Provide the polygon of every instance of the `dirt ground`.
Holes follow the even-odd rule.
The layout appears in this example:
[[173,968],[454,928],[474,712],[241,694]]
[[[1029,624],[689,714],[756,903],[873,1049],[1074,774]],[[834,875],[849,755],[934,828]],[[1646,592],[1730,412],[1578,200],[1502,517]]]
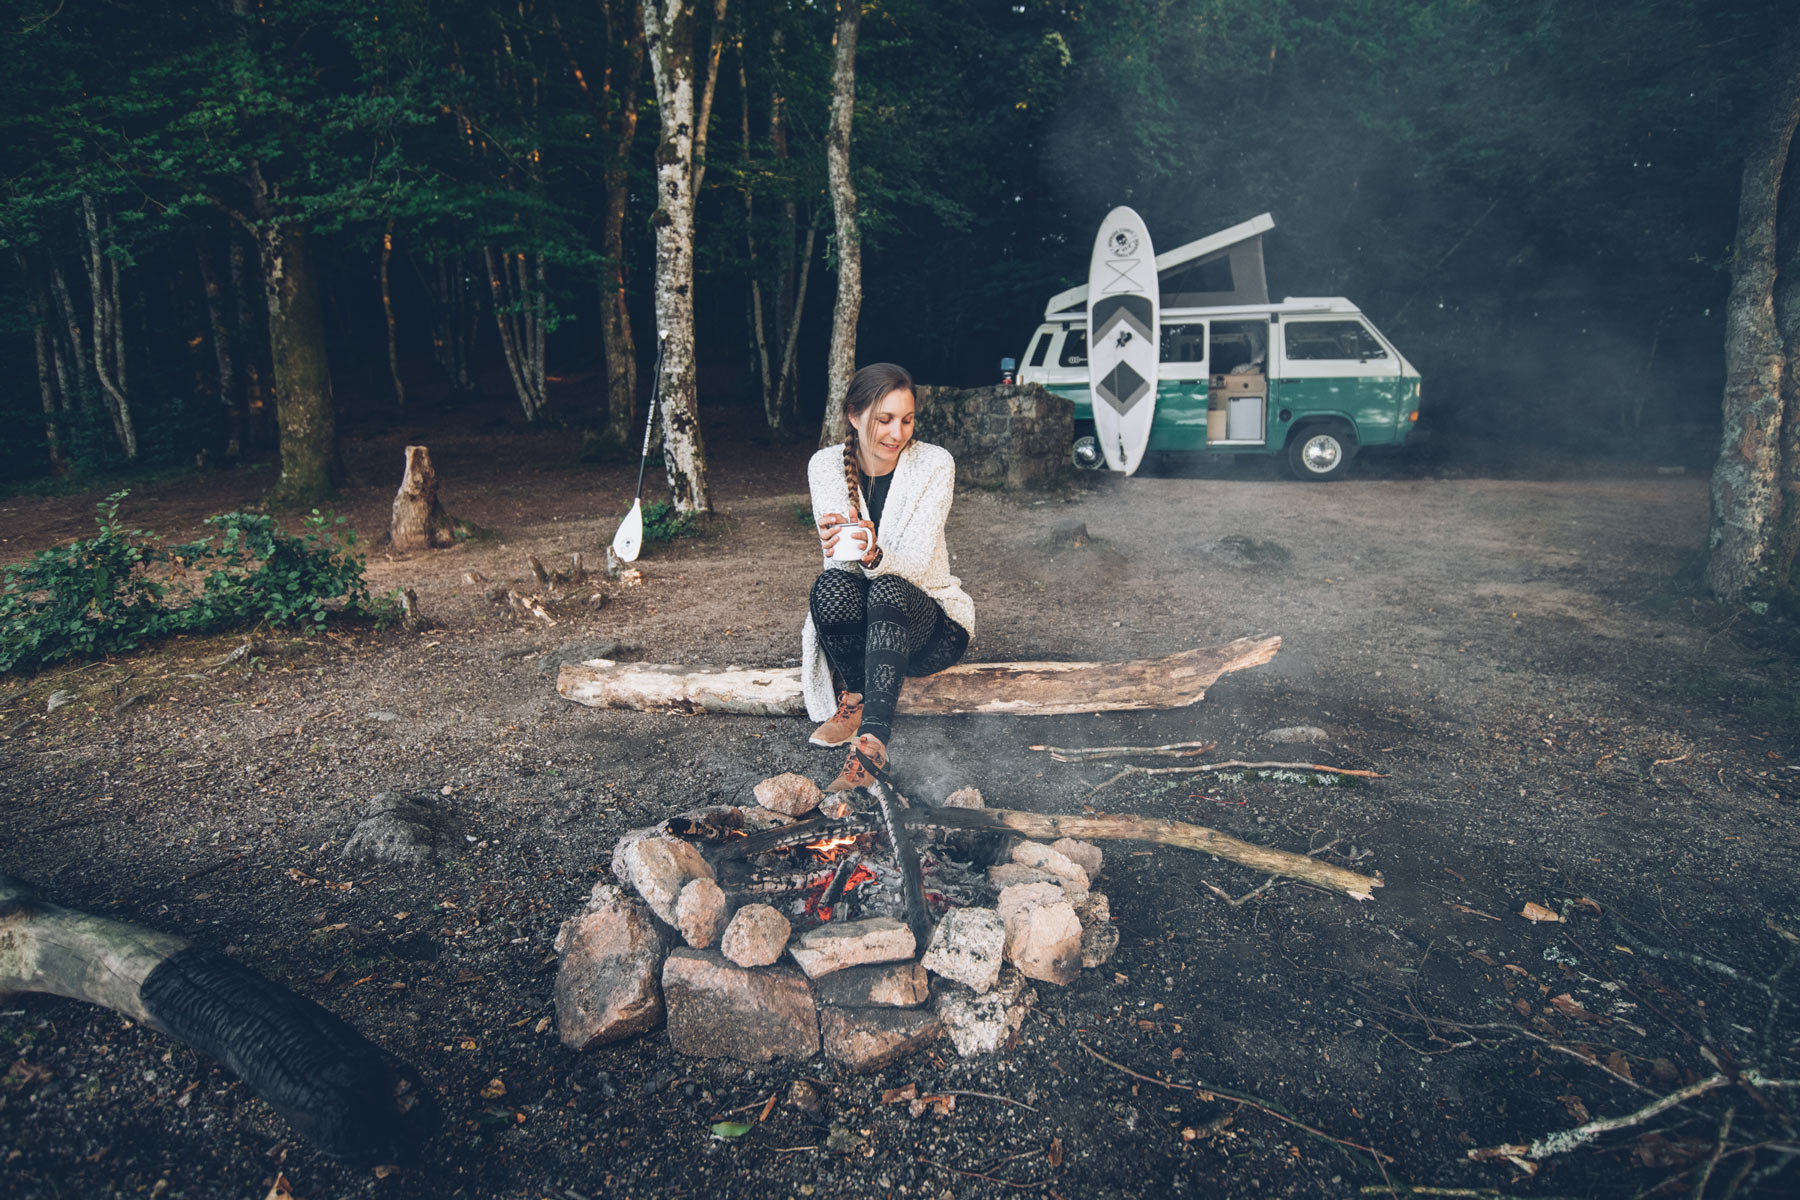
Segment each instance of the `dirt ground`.
[[[1149,715],[904,720],[894,744],[898,783],[919,799],[974,785],[994,804],[1061,813],[1091,808],[1189,820],[1382,876],[1371,903],[1277,883],[1239,904],[1264,878],[1195,853],[1112,843],[1101,882],[1124,938],[1112,962],[1041,998],[1006,1054],[965,1063],[945,1045],[874,1076],[849,1076],[824,1060],[759,1066],[678,1059],[659,1033],[577,1055],[558,1042],[551,1008],[556,928],[603,876],[620,832],[706,801],[746,801],[755,781],[784,770],[828,778],[837,757],[806,747],[803,721],[602,712],[567,704],[553,690],[559,657],[611,642],[632,660],[755,665],[791,661],[817,552],[799,519],[806,449],[751,446],[709,429],[719,528],[646,554],[640,587],[610,585],[607,606],[549,629],[508,618],[463,573],[523,579],[526,553],[599,555],[629,502],[636,465],[580,465],[567,435],[477,430],[431,441],[449,509],[492,535],[437,554],[390,560],[379,544],[407,430],[355,440],[343,510],[367,536],[373,587],[413,586],[431,629],[259,636],[255,660],[213,667],[243,636],[190,641],[0,684],[0,871],[33,880],[56,902],[171,931],[228,953],[332,1009],[418,1068],[441,1097],[446,1122],[421,1169],[380,1178],[327,1162],[213,1062],[97,1008],[37,995],[0,1000],[0,1192],[10,1197],[262,1197],[280,1170],[300,1197],[1048,1197],[1405,1195],[1407,1184],[1523,1196],[1792,1195],[1800,1183],[1800,1091],[1738,1083],[1546,1160],[1535,1176],[1466,1153],[1632,1112],[1720,1070],[1800,1078],[1796,983],[1800,708],[1793,629],[1702,601],[1689,573],[1707,521],[1705,478],[1625,469],[1485,472],[1397,462],[1334,486],[1282,482],[1255,468],[1205,467],[1128,480],[1088,476],[1054,492],[959,494],[949,537],[979,615],[971,659],[1142,657],[1271,632],[1285,640],[1271,665],[1223,678],[1197,706]],[[1027,747],[1159,743],[1216,740],[1216,757],[1323,762],[1385,773],[1358,787],[1133,776],[1092,792],[1119,764],[1055,765]],[[353,869],[338,853],[372,793],[431,792],[454,814],[463,848],[434,868]],[[268,487],[269,471],[238,470],[141,485],[124,514],[174,539]],[[0,499],[0,560],[87,532],[94,496]],[[740,1140],[710,1135],[723,1113],[754,1115],[804,1077],[828,1093],[818,1114],[777,1104]],[[913,1117],[881,1093],[906,1084],[967,1093],[947,1115]],[[1302,724],[1328,732],[1322,746],[1269,745],[1264,733]],[[1053,529],[1083,522],[1092,541],[1056,549]],[[1527,901],[1567,917],[1558,924],[1523,919]]]

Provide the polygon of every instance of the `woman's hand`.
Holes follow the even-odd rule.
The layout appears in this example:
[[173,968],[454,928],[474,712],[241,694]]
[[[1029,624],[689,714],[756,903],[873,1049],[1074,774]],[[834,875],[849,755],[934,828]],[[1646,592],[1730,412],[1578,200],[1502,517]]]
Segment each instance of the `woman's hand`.
[[874,525],[866,520],[854,520],[842,514],[830,513],[823,517],[818,527],[823,553],[829,558],[843,530],[856,527],[866,530],[865,542],[868,552],[862,557],[865,564],[876,552]]

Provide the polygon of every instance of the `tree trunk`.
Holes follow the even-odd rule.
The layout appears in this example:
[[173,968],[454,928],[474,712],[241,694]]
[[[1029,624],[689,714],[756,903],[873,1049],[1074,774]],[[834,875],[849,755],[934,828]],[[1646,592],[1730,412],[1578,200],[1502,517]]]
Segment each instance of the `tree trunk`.
[[527,420],[535,422],[546,408],[546,385],[544,355],[544,327],[545,317],[544,268],[543,257],[516,252],[497,256],[491,246],[482,248],[491,292],[494,317],[510,378]]
[[241,371],[241,384],[237,404],[241,419],[240,440],[244,451],[267,445],[272,437],[273,408],[267,395],[263,356],[269,341],[253,295],[261,289],[252,286],[249,278],[247,245],[242,237],[231,236],[228,257],[232,294],[235,309],[234,346]]
[[[951,714],[1046,715],[1175,708],[1195,704],[1219,675],[1267,663],[1280,648],[1280,637],[1244,638],[1216,647],[1198,648],[1162,658],[1115,663],[1081,662],[1033,662],[957,665],[933,675],[904,680],[897,709],[902,714],[947,715]],[[564,698],[592,707],[789,716],[805,714],[799,669],[692,669],[676,665],[594,662],[563,664],[557,687]]]
[[256,230],[268,310],[269,336],[281,472],[271,499],[278,504],[305,505],[330,494],[339,476],[334,407],[320,300],[303,230],[292,224],[266,220]]
[[693,295],[694,269],[694,118],[695,15],[691,0],[649,0],[644,6],[646,41],[656,87],[661,130],[656,158],[658,206],[654,221],[657,251],[655,309],[663,363],[660,404],[662,414],[664,459],[673,504],[678,512],[711,513],[704,449],[698,420]]
[[91,373],[91,360],[87,352],[87,341],[75,309],[60,262],[52,255],[50,259],[50,276],[51,290],[62,318],[70,357],[72,380],[77,409],[84,413],[88,411],[93,397]]
[[740,155],[743,172],[741,187],[743,202],[749,290],[747,304],[752,364],[759,380],[766,425],[771,431],[782,432],[775,399],[760,274],[761,267],[755,228],[754,190],[750,182],[752,154],[749,83],[742,36],[735,46],[740,104]]
[[694,131],[693,166],[693,193],[697,198],[705,176],[708,133],[722,51],[726,39],[724,23],[728,0],[714,0],[705,74],[699,99]]
[[846,390],[856,368],[856,334],[862,296],[860,242],[856,195],[850,171],[850,146],[855,100],[855,56],[861,9],[860,0],[839,0],[834,46],[834,64],[830,124],[827,140],[827,173],[835,216],[835,239],[838,264],[838,285],[828,363],[827,402],[820,435],[820,446],[843,442],[848,430],[844,407]]
[[15,258],[27,295],[28,310],[31,316],[36,370],[44,416],[46,448],[53,475],[60,477],[67,474],[68,468],[62,454],[57,418],[57,395],[53,377],[52,357],[54,353],[48,326],[48,298],[42,284],[31,272],[28,258],[23,251],[16,251]]
[[393,503],[389,539],[395,551],[410,552],[451,546],[455,541],[455,523],[448,515],[438,498],[438,481],[430,459],[428,448],[424,446],[406,446],[404,477]]
[[232,348],[233,340],[226,317],[222,287],[204,231],[197,231],[195,239],[196,257],[207,310],[218,378],[218,414],[222,428],[225,459],[234,460],[241,456],[243,445],[243,420],[236,402],[236,385]]
[[405,407],[406,397],[398,361],[396,324],[392,300],[389,269],[393,248],[394,219],[390,218],[383,235],[379,266],[380,294],[385,323],[388,362],[397,407]]
[[1789,365],[1775,321],[1774,290],[1777,272],[1777,217],[1780,186],[1800,111],[1800,35],[1788,28],[1776,59],[1786,70],[1748,138],[1732,264],[1732,283],[1726,310],[1726,374],[1721,451],[1712,476],[1712,507],[1706,582],[1716,597],[1728,602],[1768,602],[1780,581],[1782,384]]
[[787,323],[787,330],[780,371],[775,388],[780,416],[791,427],[798,426],[798,396],[795,375],[798,335],[807,294],[810,270],[818,232],[818,223],[816,219],[808,224],[799,262],[798,282],[794,294],[792,310]]
[[1787,358],[1781,381],[1780,486],[1780,513],[1774,569],[1777,592],[1784,597],[1791,613],[1800,613],[1800,155],[1792,152],[1791,145],[1784,174],[1777,224],[1779,271],[1774,297],[1776,326]]
[[638,383],[635,343],[628,305],[624,229],[628,213],[630,156],[636,139],[638,94],[644,59],[642,2],[625,3],[609,0],[606,9],[608,30],[623,33],[609,37],[604,104],[598,118],[611,124],[614,137],[613,153],[605,169],[606,209],[602,235],[602,250],[605,261],[602,274],[601,325],[607,372],[607,405],[602,444],[629,447],[636,422]]
[[88,248],[87,268],[93,317],[91,346],[95,371],[112,423],[115,436],[127,460],[134,461],[138,453],[137,437],[128,398],[123,335],[121,324],[120,273],[117,259],[105,254],[95,207],[91,197],[83,194],[81,201]]

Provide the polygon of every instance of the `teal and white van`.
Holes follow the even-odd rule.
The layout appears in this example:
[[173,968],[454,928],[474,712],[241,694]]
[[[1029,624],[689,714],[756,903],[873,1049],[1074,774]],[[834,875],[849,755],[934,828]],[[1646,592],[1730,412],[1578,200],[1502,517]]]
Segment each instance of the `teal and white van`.
[[[1289,298],[1271,304],[1263,278],[1260,237],[1274,222],[1266,215],[1156,257],[1161,297],[1161,358],[1148,454],[1281,454],[1294,477],[1311,481],[1343,478],[1360,449],[1403,445],[1416,435],[1421,381],[1418,372],[1352,302],[1342,298]],[[1020,361],[1018,382],[1036,382],[1075,402],[1077,466],[1098,467],[1105,463],[1093,433],[1087,364],[1086,286],[1055,295]]]

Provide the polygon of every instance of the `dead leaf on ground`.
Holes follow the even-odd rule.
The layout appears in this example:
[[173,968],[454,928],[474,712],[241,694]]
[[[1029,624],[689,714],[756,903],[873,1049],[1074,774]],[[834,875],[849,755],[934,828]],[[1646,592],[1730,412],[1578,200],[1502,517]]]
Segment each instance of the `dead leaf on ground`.
[[1564,918],[1554,911],[1534,902],[1526,902],[1519,915],[1532,922],[1563,922]]
[[1589,897],[1583,896],[1576,901],[1577,906],[1591,911],[1596,914],[1600,914],[1603,910],[1598,902]]
[[480,1090],[481,1098],[490,1100],[497,1099],[505,1095],[507,1090],[502,1078],[496,1077],[489,1081],[487,1085]]
[[1053,1138],[1047,1153],[1047,1159],[1052,1167],[1060,1166],[1063,1160],[1063,1145],[1060,1138]]
[[1591,1118],[1591,1114],[1580,1097],[1572,1094],[1558,1096],[1557,1098],[1577,1123],[1586,1124]]
[[1622,1051],[1614,1050],[1609,1054],[1606,1064],[1609,1070],[1629,1080],[1634,1078],[1628,1059]]
[[1550,1006],[1563,1015],[1577,1020],[1592,1020],[1596,1019],[1595,1015],[1585,1008],[1568,993],[1563,993],[1549,999]]
[[284,1174],[278,1172],[272,1185],[263,1200],[293,1200],[294,1196],[290,1183]]

